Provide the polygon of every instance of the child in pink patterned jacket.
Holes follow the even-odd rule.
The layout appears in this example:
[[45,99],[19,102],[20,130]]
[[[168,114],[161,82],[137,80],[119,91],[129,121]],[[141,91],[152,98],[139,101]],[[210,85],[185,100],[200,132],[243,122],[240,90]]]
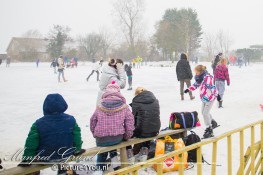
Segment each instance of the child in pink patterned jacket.
[[[97,106],[97,108],[90,120],[90,129],[93,135],[96,139],[97,146],[110,146],[115,145],[123,141],[123,140],[127,140],[132,137],[134,128],[134,117],[127,104],[125,99],[120,92],[120,86],[113,81],[112,83],[108,85],[104,94],[102,95],[101,104]],[[101,169],[107,166],[103,163],[106,162],[108,156],[108,152],[104,153],[98,154],[97,161],[97,166]],[[117,156],[116,150],[110,152],[110,157],[112,158]]]
[[183,92],[187,93],[193,91],[199,88],[200,90],[200,96],[202,103],[202,115],[203,115],[206,127],[207,127],[203,136],[205,138],[213,137],[213,128],[215,128],[218,126],[215,120],[213,120],[212,116],[210,113],[211,110],[215,100],[216,99],[220,102],[221,98],[214,84],[214,81],[213,76],[208,73],[205,66],[201,65],[199,65],[195,67],[195,74],[196,72],[195,80],[196,82]]
[[226,81],[228,86],[230,86],[230,82],[229,73],[227,65],[228,61],[226,58],[222,58],[224,59],[221,59],[215,70],[215,84],[219,93],[220,97],[221,97],[221,101],[219,101],[219,108],[222,108],[223,98],[225,90],[225,81]]

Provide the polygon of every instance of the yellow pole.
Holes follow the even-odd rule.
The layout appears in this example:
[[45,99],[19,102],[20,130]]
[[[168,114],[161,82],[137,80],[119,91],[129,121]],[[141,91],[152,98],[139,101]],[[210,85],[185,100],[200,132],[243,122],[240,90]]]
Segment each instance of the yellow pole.
[[162,175],[163,173],[163,162],[158,162],[157,165],[157,173],[158,175]]
[[255,127],[253,126],[251,126],[251,166],[250,164],[251,174],[254,175],[255,173],[255,165],[254,167],[255,161],[255,152],[254,148],[255,140]]
[[135,171],[131,173],[134,175],[138,175],[138,170]]
[[214,143],[213,141],[213,146],[212,161],[212,175],[216,175],[216,170],[217,156],[217,141],[215,141]]
[[202,175],[202,150],[201,146],[197,148],[197,175]]
[[228,160],[228,175],[232,175],[232,137],[230,134],[227,138],[228,150],[228,156],[227,154]]
[[184,162],[183,164],[184,153],[180,154],[179,155],[179,175],[183,175],[184,173]]
[[244,174],[244,165],[245,161],[244,154],[244,131],[242,131],[244,130],[240,131],[240,170],[239,168],[240,172],[238,173],[243,174]]
[[261,139],[260,143],[261,151],[261,175],[263,172],[263,121],[261,124],[261,130],[260,128],[261,132]]

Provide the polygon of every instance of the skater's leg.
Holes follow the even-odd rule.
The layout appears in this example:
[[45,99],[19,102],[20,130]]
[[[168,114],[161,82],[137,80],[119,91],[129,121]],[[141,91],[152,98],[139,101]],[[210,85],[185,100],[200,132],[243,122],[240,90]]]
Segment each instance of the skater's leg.
[[87,82],[91,76],[92,76],[95,71],[93,69],[92,71],[88,77],[87,78]]
[[132,77],[131,76],[129,77],[128,78],[129,89],[133,88],[132,87]]
[[66,80],[64,75],[64,71],[63,69],[61,73],[62,75],[63,81],[66,82],[68,80]]
[[184,80],[180,80],[180,90],[181,100],[184,100]]
[[107,159],[108,155],[108,152],[104,152],[106,153],[101,153],[97,155],[97,167],[101,169],[101,170],[105,168],[105,166],[107,166],[105,163]]
[[61,71],[58,71],[58,82],[60,82]]
[[99,81],[99,71],[98,70],[96,71],[97,75],[97,81]]
[[202,116],[203,114],[205,124],[207,128],[211,126],[212,126],[212,114],[211,116],[210,112],[214,103],[214,101],[210,102],[208,102],[204,103],[203,101],[202,108]]

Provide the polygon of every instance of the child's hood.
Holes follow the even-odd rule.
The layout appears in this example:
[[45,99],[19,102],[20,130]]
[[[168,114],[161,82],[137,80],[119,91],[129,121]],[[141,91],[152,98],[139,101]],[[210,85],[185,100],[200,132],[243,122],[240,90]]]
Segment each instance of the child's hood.
[[51,115],[63,113],[67,110],[68,106],[66,102],[63,97],[59,94],[49,94],[46,98],[43,105],[43,111],[44,115]]

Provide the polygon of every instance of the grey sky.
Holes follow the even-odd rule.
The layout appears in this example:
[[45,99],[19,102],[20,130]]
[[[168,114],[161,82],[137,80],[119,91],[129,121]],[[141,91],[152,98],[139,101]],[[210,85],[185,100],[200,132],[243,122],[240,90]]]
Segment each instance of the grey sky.
[[[90,32],[95,31],[104,26],[114,31],[116,27],[113,23],[112,10],[112,2],[115,0],[0,0],[0,53],[5,52],[6,48],[12,36],[20,36],[29,29],[38,29],[42,34],[46,34],[53,24],[68,25],[72,30],[71,35],[75,36],[79,34],[84,34]],[[199,16],[200,22],[203,27],[203,31],[207,31],[211,33],[215,33],[219,30],[222,29],[229,32],[234,41],[234,44],[232,48],[247,47],[252,44],[263,44],[263,0],[243,0],[239,1],[235,0],[146,0],[145,25],[146,23],[145,30],[147,35],[151,35],[154,31],[154,26],[157,21],[161,19],[164,12],[168,8],[172,8],[191,7],[197,11]]]

